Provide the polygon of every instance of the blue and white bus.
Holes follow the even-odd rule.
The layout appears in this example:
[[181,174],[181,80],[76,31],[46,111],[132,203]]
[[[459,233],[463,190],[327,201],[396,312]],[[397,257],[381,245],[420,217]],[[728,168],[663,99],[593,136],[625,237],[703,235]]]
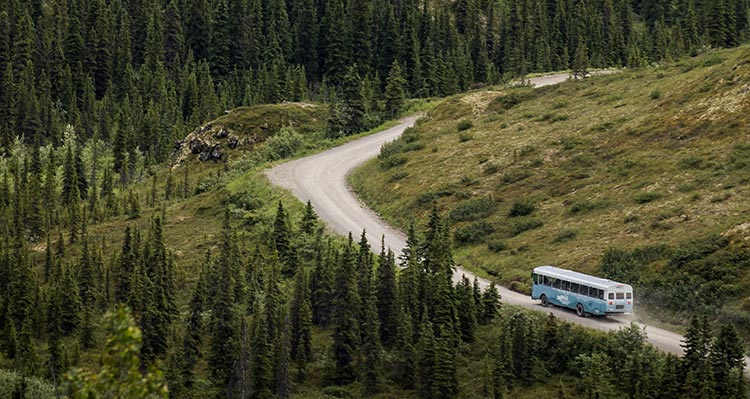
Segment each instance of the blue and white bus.
[[541,266],[534,269],[532,275],[532,299],[539,299],[543,307],[551,304],[576,310],[577,315],[583,317],[588,314],[597,315],[623,314],[631,313],[633,309],[633,291],[630,285],[552,266]]

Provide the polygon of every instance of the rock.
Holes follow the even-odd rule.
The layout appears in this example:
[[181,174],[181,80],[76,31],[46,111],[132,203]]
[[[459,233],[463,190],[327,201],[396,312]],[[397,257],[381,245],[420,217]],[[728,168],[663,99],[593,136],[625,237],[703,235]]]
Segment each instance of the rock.
[[178,152],[179,151],[183,148],[185,141],[186,140],[177,140],[179,141],[175,141],[173,146],[174,150],[174,152]]
[[260,127],[260,129],[264,131],[268,131],[270,127],[269,127],[268,123],[263,123]]
[[199,138],[195,138],[190,140],[189,147],[192,153],[194,154],[198,154],[206,151],[209,147],[207,143],[206,142]]
[[222,139],[227,137],[228,135],[228,131],[224,129],[222,129],[213,136],[217,139]]
[[207,145],[203,152],[199,152],[198,158],[201,162],[205,162],[211,160],[216,162],[221,160],[223,155],[219,144],[211,146]]
[[213,147],[210,153],[210,158],[215,161],[221,160],[222,154],[221,150],[219,145],[217,145]]
[[234,136],[231,136],[228,141],[228,147],[231,149],[235,149],[238,145],[239,141],[238,137]]

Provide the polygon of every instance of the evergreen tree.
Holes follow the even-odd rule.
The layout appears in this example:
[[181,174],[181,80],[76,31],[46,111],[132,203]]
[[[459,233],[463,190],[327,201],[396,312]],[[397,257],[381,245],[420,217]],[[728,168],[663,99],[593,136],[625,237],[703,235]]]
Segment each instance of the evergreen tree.
[[482,297],[482,307],[483,313],[480,319],[482,324],[488,324],[492,322],[497,316],[498,312],[500,296],[494,283],[492,281],[485,291]]
[[407,83],[403,76],[401,68],[397,60],[395,61],[388,75],[384,96],[386,115],[390,118],[397,116],[402,110],[406,96],[405,88]]
[[461,340],[467,343],[473,342],[474,338],[474,333],[477,323],[477,317],[472,286],[469,280],[466,276],[462,276],[462,280],[457,284],[457,308],[456,310],[458,317]]
[[336,272],[333,320],[335,324],[333,337],[334,371],[333,380],[339,384],[346,384],[355,380],[357,373],[357,361],[360,343],[360,328],[358,320],[360,305],[360,301],[355,276],[356,274],[352,238],[350,233],[349,241],[345,247]]
[[380,330],[380,336],[381,342],[385,345],[390,345],[396,338],[398,327],[398,314],[397,309],[398,303],[396,282],[395,261],[393,252],[389,249],[386,254],[385,248],[384,237],[381,238],[381,252],[379,257],[375,290],[376,294],[376,300]]

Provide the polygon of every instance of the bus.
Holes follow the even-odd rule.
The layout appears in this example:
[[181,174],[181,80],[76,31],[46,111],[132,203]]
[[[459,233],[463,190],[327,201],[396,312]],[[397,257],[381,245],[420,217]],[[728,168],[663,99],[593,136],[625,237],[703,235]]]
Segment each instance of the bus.
[[615,314],[630,314],[633,310],[633,291],[631,286],[622,283],[552,266],[541,266],[535,268],[532,273],[532,299],[541,301],[542,306],[554,305],[574,309],[579,317],[584,317],[588,314],[600,316]]

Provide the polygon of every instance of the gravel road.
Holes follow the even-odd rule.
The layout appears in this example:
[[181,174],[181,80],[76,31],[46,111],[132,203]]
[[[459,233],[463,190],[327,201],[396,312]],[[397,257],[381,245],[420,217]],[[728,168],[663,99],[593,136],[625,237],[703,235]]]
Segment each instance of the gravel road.
[[[385,244],[398,254],[405,245],[405,237],[403,233],[391,227],[377,215],[359,201],[349,188],[346,180],[348,175],[352,170],[378,154],[382,144],[393,140],[400,136],[404,130],[415,123],[416,117],[403,118],[397,126],[312,156],[292,161],[275,167],[265,172],[271,182],[289,190],[303,202],[310,200],[315,210],[322,220],[326,222],[330,229],[341,234],[353,233],[356,239],[364,228],[372,248],[379,252],[381,236],[385,236]],[[578,317],[574,311],[554,307],[542,308],[538,301],[531,300],[529,296],[514,292],[502,287],[498,287],[504,302],[544,312],[550,312],[559,318],[580,324],[587,327],[608,331],[618,329],[631,323],[633,316],[606,317]],[[659,349],[679,355],[683,353],[681,342],[682,336],[654,326],[635,323],[641,327],[645,327],[649,342]],[[536,87],[560,83],[568,78],[569,74],[556,74],[529,79],[531,84]],[[465,275],[473,281],[474,274],[457,266],[454,276],[454,281]],[[488,280],[479,278],[480,283],[484,288],[489,284]]]

